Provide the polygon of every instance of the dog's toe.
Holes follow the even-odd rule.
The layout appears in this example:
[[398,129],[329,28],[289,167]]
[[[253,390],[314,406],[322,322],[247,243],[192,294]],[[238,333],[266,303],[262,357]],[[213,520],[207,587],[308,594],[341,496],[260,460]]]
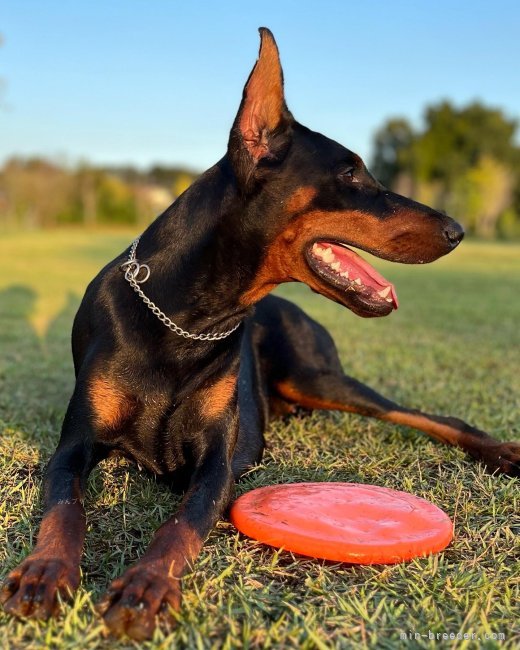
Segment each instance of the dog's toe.
[[500,442],[486,449],[483,458],[487,468],[492,472],[499,472],[514,477],[520,477],[520,443],[514,442]]
[[29,556],[22,564],[11,572],[6,579],[0,592],[0,599],[6,612],[20,618],[29,618],[46,619],[57,614],[59,610],[59,601],[70,597],[79,584],[79,570],[61,559],[34,557]]
[[140,641],[151,638],[157,625],[166,628],[171,628],[175,622],[171,612],[179,610],[181,597],[179,581],[166,578],[152,572],[146,567],[136,567],[130,569],[120,578],[114,581],[104,597],[99,602],[97,608],[110,632],[116,636],[127,636],[135,640]]
[[516,477],[520,477],[520,444],[515,442],[508,443],[503,443],[499,449],[498,460],[500,463],[500,467],[501,471],[510,476]]

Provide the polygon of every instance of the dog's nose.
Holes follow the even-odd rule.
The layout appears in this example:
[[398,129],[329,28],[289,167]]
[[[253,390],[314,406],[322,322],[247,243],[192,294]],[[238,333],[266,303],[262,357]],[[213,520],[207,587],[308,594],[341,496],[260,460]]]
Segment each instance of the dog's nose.
[[444,229],[444,234],[447,240],[450,244],[452,248],[455,248],[462,240],[464,236],[464,230],[461,225],[454,221],[450,219],[451,223]]

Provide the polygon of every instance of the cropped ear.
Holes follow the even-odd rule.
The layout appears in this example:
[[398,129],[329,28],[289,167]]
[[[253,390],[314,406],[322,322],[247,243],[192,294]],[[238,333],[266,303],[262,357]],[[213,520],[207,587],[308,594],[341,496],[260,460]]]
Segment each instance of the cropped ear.
[[266,28],[260,28],[261,43],[258,59],[244,88],[241,104],[230,134],[228,152],[239,179],[248,182],[261,161],[278,160],[286,153],[290,140],[291,124],[293,119],[285,104],[283,85],[283,72],[281,67],[277,45],[271,32]]

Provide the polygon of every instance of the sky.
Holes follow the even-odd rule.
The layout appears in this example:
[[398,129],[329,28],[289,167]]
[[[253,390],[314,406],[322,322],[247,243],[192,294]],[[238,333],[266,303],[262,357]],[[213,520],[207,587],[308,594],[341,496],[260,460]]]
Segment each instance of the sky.
[[476,99],[503,109],[509,117],[520,117],[520,1],[440,0],[344,1],[267,0],[262,2],[150,0],[59,0],[3,0],[0,9],[0,76],[3,85],[0,101],[0,162],[14,155],[42,155],[73,165],[80,161],[146,167],[154,164],[183,165],[198,171],[207,168],[224,155],[229,131],[237,110],[245,82],[258,54],[258,26],[267,26],[273,31],[281,53],[288,107],[300,122],[335,139],[370,161],[372,134],[390,116],[405,116],[419,127],[425,106],[448,97],[459,106]]

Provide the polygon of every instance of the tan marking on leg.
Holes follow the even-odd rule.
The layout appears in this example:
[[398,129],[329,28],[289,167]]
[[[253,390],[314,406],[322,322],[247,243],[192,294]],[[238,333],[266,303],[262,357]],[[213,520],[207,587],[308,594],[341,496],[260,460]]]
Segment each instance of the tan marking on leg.
[[187,568],[192,568],[193,563],[201,551],[204,541],[200,536],[196,530],[187,523],[174,517],[165,524],[171,535],[176,541],[173,545],[158,541],[162,538],[157,537],[159,546],[163,543],[162,555],[169,558],[168,571],[168,577],[173,578],[180,578]]
[[126,395],[123,391],[110,381],[102,377],[93,379],[89,389],[89,394],[97,425],[108,428],[115,428],[131,415],[135,405],[134,401]]
[[86,525],[84,508],[79,500],[71,503],[58,503],[46,512],[42,520],[33,556],[46,558],[50,557],[62,558],[69,562],[79,563],[82,550]]
[[211,386],[205,389],[202,393],[202,411],[204,416],[210,420],[216,419],[222,415],[232,399],[236,389],[237,379],[237,375],[225,375],[219,379]]
[[181,514],[177,513],[161,525],[154,535],[149,547],[134,566],[148,568],[153,572],[175,579],[181,578],[186,571],[192,567],[194,561],[201,551],[204,541],[191,523],[184,520]]
[[515,443],[503,443],[490,436],[485,432],[475,429],[462,421],[454,419],[456,423],[453,427],[449,423],[437,422],[426,414],[418,413],[410,413],[395,411],[391,411],[379,417],[384,420],[421,430],[440,442],[461,448],[474,458],[483,461],[491,471],[497,470],[513,475],[517,475],[518,471],[513,469],[518,462],[518,448],[515,452]]
[[425,432],[441,442],[455,446],[463,446],[463,444],[472,438],[469,434],[462,432],[446,424],[436,422],[423,415],[396,411],[390,411],[385,414],[380,416],[381,419],[401,425],[408,426]]
[[446,424],[437,422],[421,414],[396,411],[389,411],[385,413],[371,415],[363,412],[357,407],[338,402],[304,394],[296,387],[289,382],[278,383],[276,387],[282,397],[299,405],[311,409],[338,410],[366,415],[397,424],[408,426],[423,431],[440,442],[457,446],[465,446],[465,443],[481,443],[483,441]]
[[295,386],[289,382],[281,382],[276,385],[276,389],[283,398],[288,401],[308,409],[331,410],[338,410],[350,412],[357,412],[355,408],[342,403],[324,399],[319,397],[305,394]]

